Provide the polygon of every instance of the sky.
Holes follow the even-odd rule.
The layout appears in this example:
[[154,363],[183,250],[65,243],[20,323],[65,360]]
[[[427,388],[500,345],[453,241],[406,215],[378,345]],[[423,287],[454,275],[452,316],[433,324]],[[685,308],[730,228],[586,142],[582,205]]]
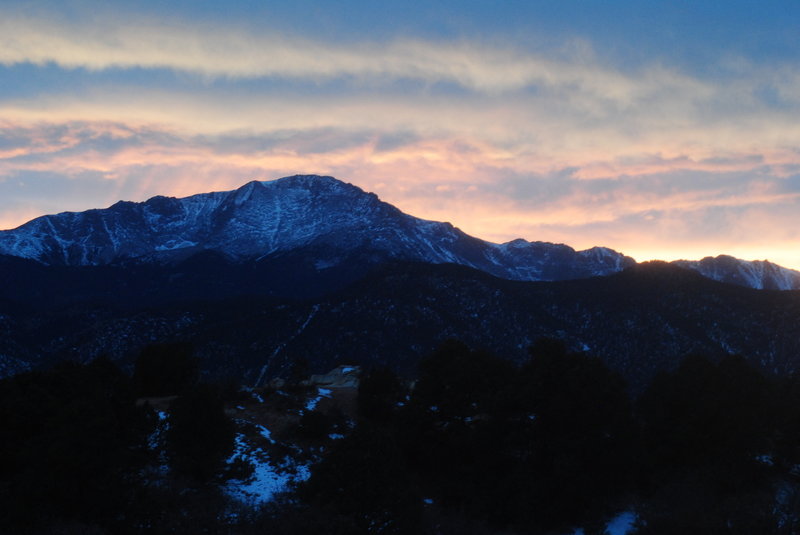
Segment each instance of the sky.
[[476,237],[499,243],[517,238],[565,243],[579,250],[602,244],[641,260],[731,255],[750,260],[765,259],[800,270],[800,1],[502,0],[309,1],[193,0],[119,2],[0,0],[0,229],[12,228],[43,214],[106,207],[121,199],[141,201],[158,194],[176,196],[233,189],[251,180],[271,180],[294,174],[326,174],[358,186],[416,217],[449,222]]

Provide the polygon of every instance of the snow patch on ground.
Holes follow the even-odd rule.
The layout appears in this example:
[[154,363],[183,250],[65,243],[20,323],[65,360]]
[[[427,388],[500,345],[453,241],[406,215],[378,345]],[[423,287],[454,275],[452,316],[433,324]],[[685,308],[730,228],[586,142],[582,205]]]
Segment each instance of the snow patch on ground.
[[[253,467],[253,474],[245,480],[231,480],[223,487],[227,494],[243,503],[254,505],[265,503],[273,499],[276,494],[288,490],[292,483],[303,481],[310,477],[310,471],[307,466],[286,462],[277,466],[271,463],[268,454],[260,448],[254,447],[248,443],[245,436],[238,432],[235,441],[235,451],[228,460],[228,464],[240,460],[251,463]],[[271,441],[270,431],[259,425],[260,434]]]
[[306,411],[313,411],[321,400],[326,397],[330,397],[332,392],[330,389],[324,388],[318,388],[317,392],[317,396],[313,397],[306,403],[305,408]]
[[165,436],[169,429],[169,424],[168,413],[164,411],[156,411],[158,422],[153,431],[148,438],[148,447],[153,451],[158,453],[158,465],[157,472],[164,476],[169,470],[166,454],[164,447]]
[[198,246],[198,242],[186,240],[179,241],[175,240],[168,240],[165,244],[159,245],[154,248],[157,251],[170,251],[185,248]]
[[609,535],[625,535],[632,532],[636,519],[635,513],[631,511],[626,511],[619,514],[610,521],[609,522],[606,527],[606,533]]
[[256,425],[256,427],[259,431],[260,435],[271,443],[275,443],[274,439],[271,438],[271,433],[267,428],[262,425]]
[[[634,526],[636,519],[636,514],[632,511],[625,511],[612,518],[606,525],[604,535],[626,535],[633,532]],[[583,528],[577,528],[570,533],[570,535],[585,535],[585,532]]]

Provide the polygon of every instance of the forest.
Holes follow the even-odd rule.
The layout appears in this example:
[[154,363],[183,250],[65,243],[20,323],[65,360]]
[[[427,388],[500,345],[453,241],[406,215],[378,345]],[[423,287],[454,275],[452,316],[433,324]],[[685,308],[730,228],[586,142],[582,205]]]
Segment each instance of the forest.
[[[673,370],[661,373],[645,387],[633,389],[595,357],[570,350],[558,339],[539,339],[530,347],[528,360],[521,365],[450,339],[421,361],[414,377],[399,376],[383,366],[363,370],[353,411],[308,409],[290,431],[294,441],[310,453],[310,476],[263,504],[242,503],[225,491],[225,481],[246,477],[252,468],[240,460],[233,463],[237,423],[227,410],[250,392],[234,384],[202,381],[189,344],[162,344],[143,348],[131,374],[104,357],[85,365],[63,362],[47,370],[23,373],[0,381],[0,530],[10,534],[127,534],[150,533],[275,534],[563,534],[581,528],[585,534],[602,534],[609,519],[624,511],[634,512],[636,534],[788,534],[800,532],[800,377],[766,376],[737,355],[714,359],[689,354]],[[280,387],[265,387],[259,394],[268,405],[309,388],[296,379]],[[142,399],[169,398],[168,410],[159,411]],[[327,440],[335,429],[338,440]]]

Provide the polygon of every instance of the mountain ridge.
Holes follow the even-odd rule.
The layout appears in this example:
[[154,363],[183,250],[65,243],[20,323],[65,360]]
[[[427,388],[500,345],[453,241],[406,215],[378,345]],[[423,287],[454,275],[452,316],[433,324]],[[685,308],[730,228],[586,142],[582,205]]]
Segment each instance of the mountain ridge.
[[719,255],[715,257],[707,256],[700,260],[678,260],[671,262],[676,265],[694,270],[709,278],[722,282],[759,289],[776,290],[785,290],[800,289],[800,272],[780,266],[766,260],[759,260],[747,261],[728,255]]
[[[314,250],[314,265],[319,271],[338,266],[356,256],[373,264],[393,260],[461,264],[510,280],[564,280],[613,274],[636,264],[633,259],[604,246],[577,251],[567,245],[518,239],[499,244],[472,237],[449,223],[416,218],[353,185],[329,176],[297,175],[270,181],[250,181],[236,190],[195,194],[184,198],[156,196],[142,202],[120,201],[107,208],[40,216],[12,230],[0,231],[0,254],[30,259],[48,265],[80,266],[128,263],[175,263],[204,251],[216,252],[237,261],[257,260],[300,250]],[[758,289],[800,289],[800,273],[766,261],[746,261],[723,255],[695,261],[680,260],[673,263],[695,270],[708,278]]]
[[331,177],[297,175],[267,182],[251,181],[236,190],[195,195],[182,198],[157,196],[140,203],[121,201],[108,208],[43,216],[12,230],[0,232],[0,254],[27,258],[51,265],[103,265],[124,262],[175,262],[202,251],[216,251],[236,260],[259,259],[306,247],[316,247],[318,269],[334,266],[356,251],[373,253],[376,263],[390,259],[466,265],[502,277],[517,280],[552,280],[609,274],[633,264],[633,260],[605,247],[577,251],[565,245],[519,240],[496,244],[472,237],[448,223],[424,220],[406,214],[372,194]]

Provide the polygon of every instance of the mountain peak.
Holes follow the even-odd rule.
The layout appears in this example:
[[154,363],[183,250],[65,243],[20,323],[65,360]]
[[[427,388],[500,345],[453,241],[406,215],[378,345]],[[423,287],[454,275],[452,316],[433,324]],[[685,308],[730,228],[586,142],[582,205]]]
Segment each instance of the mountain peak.
[[249,201],[258,195],[258,192],[262,191],[266,188],[260,181],[250,181],[229,194],[232,201],[237,207]]
[[382,201],[374,194],[330,176],[294,175],[270,181],[251,181],[232,191],[199,194],[183,198],[156,196],[142,203],[120,202],[108,209],[41,217],[13,231],[0,232],[0,254],[30,258],[46,264],[69,265],[93,265],[123,262],[175,262],[204,251],[216,252],[232,259],[265,259],[287,253],[312,255],[311,263],[319,269],[326,269],[355,258],[377,263],[389,260],[463,264],[503,278],[522,280],[550,280],[608,274],[627,264],[629,259],[608,249],[605,255],[585,255],[563,245],[517,240],[503,246],[471,237],[449,224],[415,218]]
[[719,255],[715,257],[708,256],[698,261],[677,260],[675,264],[692,269],[707,277],[723,282],[759,289],[787,290],[800,288],[800,272],[780,266],[766,260],[746,261],[727,255]]
[[306,174],[298,174],[277,179],[269,182],[275,183],[310,186],[324,184],[329,184],[344,185],[344,182],[334,177],[326,175]]
[[297,188],[310,190],[329,191],[347,191],[365,193],[360,188],[331,176],[323,175],[300,175],[298,174],[277,179],[271,181],[259,182],[259,184],[269,187],[292,188]]
[[[82,266],[127,262],[177,262],[206,250],[234,260],[268,259],[280,254],[306,255],[307,262],[320,270],[358,259],[369,264],[398,260],[431,263],[453,263],[468,266],[510,280],[562,280],[608,275],[635,264],[633,259],[601,246],[578,252],[566,245],[516,239],[500,245],[471,237],[450,224],[413,218],[358,187],[326,175],[295,175],[269,181],[253,180],[232,191],[198,194],[182,198],[155,196],[144,202],[121,201],[108,208],[76,213],[69,212],[37,218],[14,230],[0,231],[0,254],[32,259],[45,264]],[[747,262],[721,255],[695,262],[676,262],[714,279],[757,288],[800,289],[800,273],[766,262]]]
[[255,190],[260,189],[265,187],[263,182],[256,180],[251,180],[240,187],[235,191],[244,192],[251,192]]
[[266,181],[253,180],[230,192],[227,193],[237,205],[250,200],[263,200],[263,196],[269,196],[275,194],[287,195],[291,192],[297,193],[302,192],[317,196],[335,195],[356,197],[361,196],[368,196],[376,200],[376,195],[364,191],[356,186],[342,181],[330,176],[316,175],[293,175],[274,180]]

